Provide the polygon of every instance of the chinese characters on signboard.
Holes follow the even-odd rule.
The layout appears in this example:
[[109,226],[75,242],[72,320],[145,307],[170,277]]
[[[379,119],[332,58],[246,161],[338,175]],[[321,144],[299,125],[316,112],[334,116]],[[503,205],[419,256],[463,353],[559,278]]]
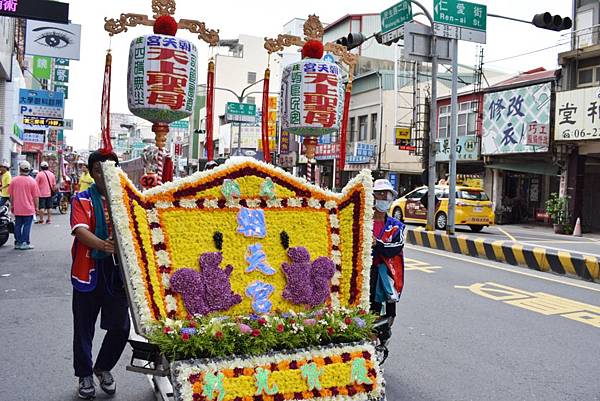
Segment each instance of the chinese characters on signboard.
[[335,64],[317,59],[307,59],[291,64],[285,68],[282,78],[281,104],[282,122],[282,129],[294,134],[312,136],[324,135],[338,130],[341,122],[341,114],[343,107],[343,97],[344,89],[341,81],[340,68]]
[[[479,149],[478,142],[479,138],[477,136],[470,135],[466,136],[461,136],[456,139],[456,151],[457,161],[475,161],[479,159]],[[436,153],[436,162],[448,162],[449,160],[451,148],[449,138],[439,139],[440,145],[438,150]]]
[[600,89],[596,87],[556,93],[555,128],[555,140],[573,140],[596,139],[600,138]]
[[339,158],[339,152],[340,148],[338,143],[331,143],[327,144],[317,145],[315,151],[315,160],[331,160]]
[[274,96],[269,96],[268,103],[268,129],[269,145],[269,149],[274,150],[276,149],[277,128],[278,110],[278,97]]
[[290,136],[289,132],[285,131],[281,131],[280,144],[280,152],[281,154],[285,154],[289,153],[290,149]]
[[64,116],[64,97],[63,93],[40,90],[20,89],[19,94],[20,114],[30,116],[39,116],[57,119],[62,119]]
[[483,125],[484,131],[482,139],[482,154],[487,155],[518,153],[548,152],[548,142],[545,136],[549,131],[550,117],[551,83],[540,84],[498,92],[486,94],[484,98],[484,114]]
[[169,123],[189,116],[193,111],[197,79],[197,53],[196,46],[188,41],[169,36],[155,35],[149,35],[134,39],[130,47],[128,79],[128,107],[133,114],[152,122],[165,122]]

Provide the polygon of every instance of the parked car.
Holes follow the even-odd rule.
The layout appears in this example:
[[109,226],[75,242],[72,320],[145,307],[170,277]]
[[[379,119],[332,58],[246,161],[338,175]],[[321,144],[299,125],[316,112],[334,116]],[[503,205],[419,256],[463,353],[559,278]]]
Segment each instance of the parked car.
[[[492,203],[486,193],[480,188],[461,186],[456,186],[456,194],[455,225],[467,225],[475,232],[479,232],[485,227],[494,224],[494,215]],[[400,220],[413,223],[426,223],[427,215],[426,201],[428,193],[428,186],[423,186],[410,192],[393,202],[390,208],[390,214]],[[448,222],[448,186],[440,185],[435,187],[436,203],[435,224],[436,229],[445,230]]]

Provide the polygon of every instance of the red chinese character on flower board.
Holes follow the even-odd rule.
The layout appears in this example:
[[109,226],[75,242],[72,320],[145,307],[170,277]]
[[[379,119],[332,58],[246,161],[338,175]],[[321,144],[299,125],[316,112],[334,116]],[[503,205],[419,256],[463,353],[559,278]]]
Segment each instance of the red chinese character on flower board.
[[318,123],[326,127],[331,127],[336,121],[338,100],[337,95],[337,86],[338,82],[336,74],[320,73],[314,72],[305,74],[306,84],[315,84],[315,88],[314,92],[304,92],[304,108],[307,112],[305,118],[306,123],[310,124],[314,123]]
[[168,105],[172,109],[178,109],[182,107],[185,101],[185,87],[187,84],[187,68],[177,67],[176,64],[185,65],[189,64],[189,58],[186,52],[173,49],[154,47],[150,47],[148,52],[149,60],[160,60],[160,71],[147,71],[147,82],[149,94],[148,103],[153,105],[160,104]]

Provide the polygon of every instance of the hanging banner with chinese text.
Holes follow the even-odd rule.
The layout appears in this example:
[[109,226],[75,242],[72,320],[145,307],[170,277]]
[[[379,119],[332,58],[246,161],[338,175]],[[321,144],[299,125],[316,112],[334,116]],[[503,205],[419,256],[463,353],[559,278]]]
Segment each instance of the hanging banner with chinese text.
[[340,69],[336,64],[321,60],[313,59],[305,59],[299,62],[293,63],[284,69],[282,77],[281,104],[281,116],[282,130],[286,130],[293,134],[307,136],[319,136],[338,131],[341,125],[341,118],[343,110],[344,88],[342,83]]
[[[519,153],[548,152],[547,134],[550,122],[551,86],[550,82],[536,85],[485,94],[484,101],[484,110],[482,146],[482,155],[488,155]],[[528,135],[530,143],[534,142],[537,144],[528,144]]]
[[555,122],[555,139],[560,141],[573,140],[600,139],[600,87],[594,87],[556,93]]
[[131,112],[135,115],[148,121],[170,123],[192,115],[197,83],[197,51],[196,46],[188,41],[174,37],[159,35],[149,35],[136,38],[132,42],[130,48],[128,78],[128,105]]

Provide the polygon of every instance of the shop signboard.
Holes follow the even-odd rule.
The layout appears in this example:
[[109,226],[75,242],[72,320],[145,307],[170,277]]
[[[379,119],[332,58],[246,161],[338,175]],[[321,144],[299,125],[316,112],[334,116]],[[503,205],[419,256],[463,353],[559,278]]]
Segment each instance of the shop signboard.
[[556,93],[555,122],[555,140],[560,141],[572,141],[579,140],[600,139],[600,87],[594,87]]
[[43,90],[20,89],[19,93],[20,115],[30,115],[41,116],[58,119],[62,119],[64,116],[64,94],[59,92],[55,92]]
[[288,131],[283,131],[281,132],[280,141],[280,154],[285,154],[289,153],[290,149],[290,135]]
[[548,127],[550,123],[551,85],[550,82],[497,92],[485,94],[484,98],[482,147],[481,154],[486,155],[493,155],[548,152],[548,144],[537,145],[528,144],[528,133],[532,126],[540,127],[544,126]]
[[52,57],[37,56],[33,56],[33,65],[32,72],[34,77],[38,79],[44,79],[48,80],[51,78],[52,62]]
[[54,82],[59,83],[65,84],[69,82],[69,70],[65,68],[55,68],[54,71]]
[[25,125],[34,127],[49,128],[64,127],[64,120],[60,119],[51,118],[38,116],[23,116],[22,123]]
[[329,144],[317,145],[315,151],[315,160],[333,160],[339,157],[339,152],[340,148],[338,143],[333,144]]
[[62,24],[38,21],[28,21],[26,26],[25,45],[25,54],[30,55],[35,55],[76,60],[80,60],[81,25],[77,24]]
[[22,18],[32,20],[52,21],[56,22],[67,23],[69,18],[69,4],[56,1],[38,0],[5,0],[0,3],[0,16],[6,16],[16,18]]
[[370,162],[374,155],[375,150],[375,146],[371,144],[357,142],[359,143],[355,143],[354,151],[354,155],[348,155],[346,158],[346,163],[351,164],[366,164]]
[[45,136],[43,133],[31,132],[27,132],[27,131],[23,134],[23,138],[22,138],[24,142],[35,143],[41,143],[43,144],[45,140]]
[[[475,161],[479,159],[479,137],[471,135],[457,137],[456,143],[456,149],[457,161]],[[439,146],[436,155],[436,162],[449,162],[450,150],[451,152],[450,142],[449,138],[439,139]]]

